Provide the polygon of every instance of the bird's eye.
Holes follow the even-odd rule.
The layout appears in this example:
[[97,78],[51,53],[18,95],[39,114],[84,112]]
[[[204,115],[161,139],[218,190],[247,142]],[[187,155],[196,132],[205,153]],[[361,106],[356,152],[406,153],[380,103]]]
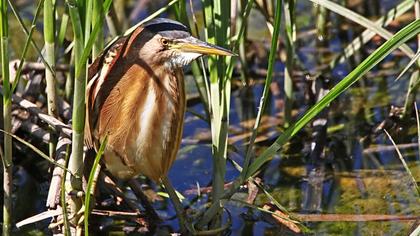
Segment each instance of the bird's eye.
[[161,39],[161,43],[164,47],[165,46],[169,45],[169,41],[167,39],[163,38]]

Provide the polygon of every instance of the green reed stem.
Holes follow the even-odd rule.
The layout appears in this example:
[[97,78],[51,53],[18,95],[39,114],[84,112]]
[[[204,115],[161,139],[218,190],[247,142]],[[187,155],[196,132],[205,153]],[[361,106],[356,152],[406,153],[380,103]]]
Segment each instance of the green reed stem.
[[61,47],[63,44],[65,37],[68,26],[69,16],[67,12],[64,12],[61,16],[61,21],[57,36],[58,36],[57,43],[56,41],[57,47]]
[[189,21],[186,9],[186,1],[178,1],[177,4],[174,5],[174,7],[176,18],[179,22],[183,23],[183,24],[188,26],[189,25]]
[[[55,17],[54,19],[55,8],[52,0],[44,0],[44,35],[45,46],[46,57],[45,55],[46,62],[51,66],[51,71],[46,68],[45,71],[46,84],[47,102],[47,106],[48,114],[56,118],[58,113],[57,108],[56,82],[54,77],[55,71]],[[55,142],[57,141],[52,138],[49,144],[49,155],[51,158],[54,156],[55,148]],[[53,137],[52,133],[50,137]]]
[[[67,176],[67,180],[68,192],[73,192],[82,191],[83,158],[83,148],[85,109],[85,95],[86,73],[86,63],[79,63],[81,59],[84,47],[84,36],[83,34],[81,17],[79,14],[79,9],[77,3],[73,0],[67,0],[66,2],[68,7],[74,35],[74,48],[73,48],[75,59],[75,73],[73,102],[72,127],[73,131],[72,138],[72,149],[71,156],[69,160],[68,169],[76,176]],[[75,217],[70,217],[72,225],[77,225],[79,218],[76,214],[81,208],[82,204],[81,199],[73,195],[71,195],[69,203],[70,211],[70,215]]]
[[[234,37],[233,36],[234,42],[232,47],[232,51],[235,52],[239,50],[241,50],[241,43],[245,43],[246,31],[246,27],[247,23],[246,23],[252,8],[254,4],[254,0],[249,0],[246,5],[243,11],[241,18],[241,24],[239,25],[239,29]],[[228,62],[227,61],[228,65],[226,72],[226,79],[230,79],[232,77],[234,66],[234,61],[232,57],[226,59]],[[242,59],[240,59],[242,64]]]
[[[413,109],[413,105],[416,100],[416,95],[418,90],[420,86],[420,69],[418,65],[420,65],[420,60],[418,60],[416,64],[415,69],[410,78],[408,89],[408,90],[406,94],[405,104],[404,102],[403,119],[404,119],[408,118],[411,113]],[[415,14],[416,19],[419,20],[420,18],[420,1],[416,1],[414,6]],[[420,52],[420,35],[418,35],[417,38],[417,51]]]
[[[0,6],[0,33],[1,37],[0,42],[2,69],[3,91],[3,120],[4,130],[7,132],[11,132],[11,93],[9,79],[9,66],[8,43],[8,26],[7,3],[6,1],[1,1]],[[12,138],[8,135],[4,135],[4,155],[2,156],[3,164],[3,197],[3,235],[6,236],[10,235],[12,219],[12,187],[13,175],[12,170],[13,166],[12,157]]]
[[[89,33],[89,37],[84,36],[84,48],[83,48],[81,56],[79,60],[76,60],[79,65],[76,67],[82,68],[84,63],[84,68],[86,68],[88,60],[90,54],[97,36],[101,29],[102,29],[103,25],[100,25],[104,22],[100,21],[95,23],[92,27],[92,31]],[[106,12],[108,11],[112,3],[112,0],[105,0],[103,4],[103,11]],[[76,71],[76,77],[79,77],[81,72],[83,71]]]
[[[238,51],[241,68],[240,72],[241,74],[241,79],[244,84],[249,85],[249,78],[248,64],[246,58],[246,39],[247,23],[246,25],[247,19],[247,15],[245,14],[239,14],[236,18],[236,31],[239,33],[243,26],[243,30],[244,32],[243,36],[236,39],[235,45],[240,45],[238,46],[239,50]],[[247,8],[249,5],[253,5],[253,0],[246,1],[244,0],[239,0],[237,1],[238,7],[236,8],[240,9],[240,13],[246,13]],[[232,49],[235,50],[235,48]],[[232,58],[231,59],[233,62]]]
[[[91,1],[92,0],[75,2],[74,0],[67,0],[70,17],[72,23],[74,35],[74,49],[75,75],[74,88],[72,126],[73,130],[72,143],[72,155],[69,161],[69,170],[73,172],[76,176],[74,177],[70,177],[68,181],[71,186],[69,191],[82,191],[82,184],[81,180],[83,172],[83,157],[84,135],[85,113],[85,92],[87,73],[87,61],[97,36],[101,30],[103,21],[97,21],[93,24],[91,19],[92,17],[91,13],[93,5]],[[73,215],[77,213],[81,207],[81,200],[72,196],[70,203],[70,213]],[[106,0],[101,6],[103,12],[107,12],[112,3],[112,0]],[[72,224],[78,224],[79,220],[78,215],[72,219]],[[83,32],[83,24],[85,28]]]
[[[215,57],[209,57],[208,62],[210,73],[210,111],[213,148],[213,200],[209,210],[204,215],[197,223],[197,228],[202,228],[215,218],[218,214],[217,221],[211,226],[216,229],[221,223],[221,198],[224,192],[224,179],[226,164],[228,127],[229,123],[228,117],[229,111],[231,86],[230,82],[233,70],[233,62],[232,58],[219,58],[219,62]],[[220,19],[225,22],[229,22],[229,18],[225,19],[221,18],[221,14],[213,10],[213,6],[211,1],[205,0],[203,2],[204,7],[205,27],[205,35],[208,42],[226,47],[227,38],[222,37],[224,32],[225,37],[229,36],[229,25],[221,27]],[[235,38],[234,51],[239,47],[240,40],[243,36],[245,31],[245,23],[250,11],[252,7],[253,1],[249,1],[246,6],[242,23],[238,33]],[[221,5],[217,4],[218,11],[221,11]],[[217,63],[223,63],[220,70]],[[229,17],[229,13],[224,12],[225,17]],[[223,10],[230,12],[230,9]],[[223,77],[223,80],[218,79]],[[218,72],[222,73],[220,76]]]
[[287,53],[284,71],[284,84],[285,100],[284,113],[285,127],[289,126],[292,120],[293,96],[293,72],[295,53],[294,44],[296,40],[295,12],[295,0],[286,0],[284,3],[285,25],[286,33],[285,37],[286,55]]
[[[205,118],[204,120],[208,123],[210,123],[210,113],[209,100],[210,93],[209,88],[209,84],[207,76],[203,57],[199,57],[198,61],[193,61],[191,64],[191,70],[193,74],[195,84],[200,96],[200,98],[203,104],[205,114]],[[195,33],[196,37],[200,39],[200,32],[198,26],[197,20],[194,12],[194,8],[193,1],[189,0],[190,4],[190,12],[192,16]]]
[[[210,85],[210,116],[212,139],[213,167],[213,187],[212,198],[213,196],[212,206],[215,206],[216,211],[214,215],[207,219],[206,223],[209,223],[220,211],[220,204],[217,202],[220,198],[220,183],[225,181],[219,178],[224,175],[225,170],[225,166],[221,166],[218,170],[220,161],[219,161],[222,157],[220,154],[220,146],[218,137],[220,132],[220,108],[221,108],[219,87],[217,65],[217,60],[216,56],[209,56],[208,61]],[[202,0],[203,7],[205,31],[205,35],[206,39],[209,43],[216,44],[215,31],[214,6],[212,1],[208,0]],[[199,225],[199,228],[204,227],[204,225]]]
[[[210,114],[211,120],[213,165],[213,178],[212,205],[218,206],[217,213],[218,217],[215,217],[211,228],[219,228],[221,224],[221,216],[222,212],[219,203],[224,191],[224,183],[226,168],[227,142],[228,133],[230,100],[231,85],[230,79],[224,80],[227,66],[226,60],[222,57],[210,56],[208,60],[210,75],[210,99],[211,109]],[[204,0],[203,4],[204,8],[206,35],[207,41],[223,47],[228,47],[228,38],[230,34],[230,5],[221,0],[214,1]]]
[[[64,169],[63,176],[61,180],[60,200],[60,203],[62,207],[63,221],[63,227],[64,235],[70,235],[69,221],[68,217],[67,208],[66,187],[65,183],[66,181],[67,175],[67,171],[68,170]],[[70,154],[70,145],[67,145],[66,150],[64,166],[67,166]]]
[[[208,102],[208,85],[205,72],[203,58],[200,57],[198,60],[201,62],[201,70],[197,61],[193,61],[191,64],[191,69],[193,76],[194,82],[204,107],[204,111],[206,114],[206,121],[209,122],[210,118]],[[192,28],[189,23],[188,16],[186,8],[186,2],[182,1],[178,1],[174,6],[176,17],[177,20],[181,22],[187,26],[191,29]],[[193,10],[193,4],[191,0],[190,0],[190,4],[191,12],[194,24],[196,36],[199,38],[199,32],[196,19]]]
[[[103,22],[105,17],[104,14],[102,3],[104,1],[98,0],[93,0],[93,8],[92,23],[92,27],[94,27],[97,23],[98,25],[103,26]],[[103,28],[104,27],[100,27],[98,31],[97,36],[92,49],[92,54],[94,60],[97,56],[99,56],[102,51],[104,46]]]
[[[73,103],[74,82],[74,76],[75,72],[72,70],[71,70],[67,73],[66,77],[65,88],[64,87],[65,92],[64,95],[66,100],[71,104]],[[70,56],[70,58],[69,65],[73,67],[75,65],[74,52],[72,49]]]
[[[93,3],[94,0],[84,0],[81,4],[79,0],[79,9],[82,11],[79,11],[81,15],[82,22],[84,22],[84,33],[85,45],[86,43],[88,38],[90,37],[92,24],[92,23]],[[84,3],[83,7],[80,6]]]

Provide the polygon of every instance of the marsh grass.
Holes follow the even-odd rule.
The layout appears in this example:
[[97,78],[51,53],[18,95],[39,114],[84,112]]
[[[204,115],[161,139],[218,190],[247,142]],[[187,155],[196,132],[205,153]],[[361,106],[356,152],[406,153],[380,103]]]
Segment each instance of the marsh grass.
[[[227,64],[225,57],[209,56],[208,61],[210,89],[209,97],[210,109],[209,108],[210,117],[212,140],[213,172],[212,177],[212,205],[217,206],[216,213],[217,217],[212,217],[212,228],[219,228],[222,224],[222,210],[220,207],[220,201],[224,191],[225,176],[226,170],[227,144],[229,121],[230,98],[231,90],[231,78],[225,78]],[[207,0],[202,1],[203,8],[204,20],[205,29],[204,29],[206,41],[229,49],[230,25],[230,4],[226,4],[223,0],[217,0],[213,1]]]
[[[405,43],[420,33],[420,22],[418,18],[395,34],[385,30],[383,25],[388,24],[393,16],[398,16],[411,9],[414,4],[414,0],[406,0],[377,21],[372,21],[331,1],[323,0],[310,0],[331,11],[341,15],[367,28],[362,34],[362,41],[356,39],[350,44],[356,44],[345,49],[344,56],[338,56],[331,60],[330,68],[349,57],[372,38],[376,33],[388,40],[364,60],[342,80],[324,97],[294,122],[291,113],[294,95],[292,78],[297,58],[295,51],[296,41],[295,0],[273,1],[273,19],[267,20],[272,27],[272,35],[266,75],[264,85],[251,135],[247,143],[242,165],[234,163],[239,172],[230,188],[224,190],[227,160],[230,154],[228,150],[232,89],[232,79],[235,66],[239,63],[246,67],[246,60],[245,56],[248,18],[255,4],[253,0],[240,2],[240,15],[235,23],[234,32],[231,28],[234,19],[231,14],[231,6],[223,0],[201,0],[204,19],[204,37],[206,41],[232,50],[240,55],[239,59],[212,56],[193,64],[192,69],[203,106],[205,115],[196,114],[210,124],[213,168],[211,201],[198,218],[191,219],[185,212],[173,186],[165,179],[164,184],[175,205],[181,228],[194,233],[219,233],[230,226],[230,221],[223,222],[223,214],[227,214],[223,206],[229,202],[242,184],[253,179],[266,163],[294,136],[308,124],[311,120],[393,51],[399,48],[409,57],[414,57],[414,53]],[[64,233],[83,231],[76,213],[85,205],[84,230],[87,236],[89,228],[90,190],[94,185],[90,176],[84,203],[73,194],[70,202],[65,201],[69,194],[82,191],[83,149],[83,138],[85,110],[85,90],[88,64],[116,39],[111,40],[107,45],[104,40],[105,32],[113,30],[105,27],[105,20],[112,5],[112,0],[66,0],[66,11],[61,17],[61,25],[57,31],[55,25],[55,7],[52,0],[46,0],[38,2],[30,30],[26,28],[13,6],[13,2],[9,2],[13,11],[27,36],[16,77],[11,86],[9,78],[7,2],[2,0],[0,15],[4,129],[7,134],[11,132],[11,97],[19,81],[24,59],[30,45],[34,47],[45,66],[45,76],[47,84],[48,113],[55,117],[57,95],[54,83],[56,76],[55,67],[57,60],[55,49],[63,47],[66,33],[71,24],[73,36],[70,62],[75,70],[68,72],[66,84],[66,95],[73,105],[72,118],[72,143],[71,156],[66,157],[65,176],[62,183],[61,199],[64,217]],[[263,148],[261,153],[256,156],[254,146],[263,115],[269,101],[270,87],[273,81],[274,68],[279,52],[279,43],[283,39],[286,49],[285,86],[285,129],[270,146]],[[12,136],[4,135],[4,154],[2,159],[4,168],[4,188],[3,235],[8,235],[12,220],[10,194],[12,162]],[[173,9],[178,20],[189,25],[186,1],[173,0],[138,24],[126,31],[124,35],[131,33],[137,26],[169,9]],[[44,4],[44,41],[46,53],[44,57],[32,38],[42,4]],[[58,165],[51,157],[54,149],[50,147],[50,156],[44,154],[33,145],[15,137],[19,141],[32,148],[53,164]],[[262,187],[260,189],[279,210],[288,214],[287,209],[278,203],[270,193]],[[104,143],[102,143],[91,172],[91,177],[98,165]],[[248,203],[248,207],[275,215],[276,213]],[[248,85],[248,73],[243,69],[242,80]],[[197,20],[193,19],[195,34],[200,35]],[[406,99],[407,103],[412,100],[417,87],[410,90],[411,97]],[[284,220],[299,224],[293,217],[284,217]],[[281,35],[281,25],[285,26],[285,34]],[[77,229],[70,227],[69,220]],[[406,172],[413,176],[407,168]],[[70,208],[65,207],[68,202]],[[418,86],[418,82],[412,82]]]

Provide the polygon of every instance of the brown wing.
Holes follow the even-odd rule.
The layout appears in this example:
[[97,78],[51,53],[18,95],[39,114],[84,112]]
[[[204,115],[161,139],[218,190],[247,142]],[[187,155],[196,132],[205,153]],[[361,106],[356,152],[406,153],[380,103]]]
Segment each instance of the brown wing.
[[119,39],[110,47],[106,50],[99,56],[95,60],[90,66],[88,72],[88,82],[86,90],[86,114],[84,135],[85,139],[85,143],[89,149],[90,148],[94,147],[94,131],[95,125],[97,121],[98,112],[95,108],[94,105],[97,99],[97,95],[103,83],[107,78],[110,73],[121,56],[128,41],[128,37],[124,37]]
[[[144,96],[147,92],[150,84],[150,78],[145,70],[141,67],[135,64],[126,67],[116,69],[117,74],[120,69],[124,71],[124,74],[118,82],[113,87],[100,109],[100,117],[96,124],[96,128],[99,137],[103,138],[108,133],[108,145],[124,151],[119,156],[130,155],[134,155],[134,153],[126,153],[125,147],[130,145],[126,142],[129,140],[133,141],[137,137],[129,137],[129,135],[137,134],[139,130],[139,123],[134,121],[139,121],[139,109],[143,107],[144,100]],[[104,86],[107,86],[106,81]]]
[[[119,39],[99,56],[89,68],[88,75],[88,82],[86,94],[86,108],[85,131],[85,143],[89,148],[93,147],[97,148],[98,135],[96,130],[98,121],[99,113],[109,96],[110,96],[113,89],[121,79],[125,73],[124,69],[127,63],[123,62],[124,58],[131,46],[131,45],[143,29],[139,27],[130,35]],[[122,100],[122,96],[114,96],[111,103],[119,105]],[[116,113],[109,115],[115,115]]]

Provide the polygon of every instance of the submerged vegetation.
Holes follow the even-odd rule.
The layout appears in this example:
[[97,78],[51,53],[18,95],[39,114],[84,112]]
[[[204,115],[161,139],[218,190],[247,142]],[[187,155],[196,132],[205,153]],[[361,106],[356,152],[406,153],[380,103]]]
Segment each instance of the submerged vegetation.
[[[387,234],[418,235],[420,215],[420,131],[418,90],[420,86],[420,2],[416,0],[388,1],[380,0],[358,1],[304,0],[203,0],[199,1],[97,0],[28,0],[10,1],[2,0],[0,7],[2,102],[3,113],[1,154],[3,166],[3,235],[18,234],[51,234],[80,235],[112,233],[159,234],[181,233],[203,235],[230,234],[234,235],[255,234],[295,235],[316,233],[346,235]],[[121,36],[130,34],[140,24],[156,17],[173,18],[186,25],[196,37],[233,51],[238,57],[211,56],[198,59],[186,69],[187,110],[182,144],[177,159],[168,176],[173,184],[158,185],[143,177],[124,182],[117,180],[106,171],[97,172],[104,144],[96,154],[84,149],[85,94],[89,64]]]

